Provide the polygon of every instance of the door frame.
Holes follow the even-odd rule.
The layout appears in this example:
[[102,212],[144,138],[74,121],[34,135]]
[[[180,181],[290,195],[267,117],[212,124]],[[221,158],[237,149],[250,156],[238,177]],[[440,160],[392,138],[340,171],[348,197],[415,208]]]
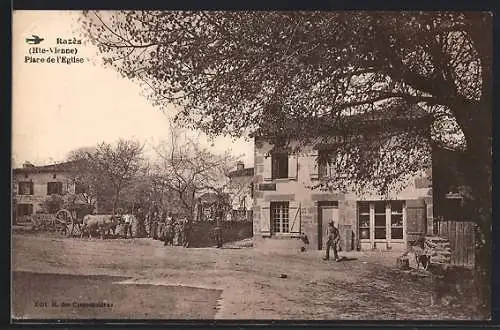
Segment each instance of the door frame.
[[319,201],[317,206],[318,216],[317,223],[318,247],[317,245],[318,250],[322,250],[323,248],[323,231],[324,233],[323,227],[322,208],[325,207],[337,207],[337,210],[339,205],[338,201],[330,200],[328,201]]

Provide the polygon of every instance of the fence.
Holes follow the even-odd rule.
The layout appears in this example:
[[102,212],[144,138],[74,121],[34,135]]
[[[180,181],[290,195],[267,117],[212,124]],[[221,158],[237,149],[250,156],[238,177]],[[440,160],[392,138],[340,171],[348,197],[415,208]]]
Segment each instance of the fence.
[[440,220],[436,222],[437,228],[437,232],[438,236],[446,238],[450,241],[452,251],[451,258],[451,263],[452,265],[468,267],[474,267],[475,259],[475,223],[470,221],[460,221]]
[[[253,222],[247,221],[222,221],[220,224],[222,230],[222,234],[224,242],[227,243],[253,237]],[[213,231],[215,227],[215,222],[200,222],[196,223],[193,223],[190,238],[190,247],[206,247],[215,245],[214,236]]]
[[251,210],[233,210],[231,214],[231,217],[232,221],[245,221],[252,222],[253,220],[253,211]]

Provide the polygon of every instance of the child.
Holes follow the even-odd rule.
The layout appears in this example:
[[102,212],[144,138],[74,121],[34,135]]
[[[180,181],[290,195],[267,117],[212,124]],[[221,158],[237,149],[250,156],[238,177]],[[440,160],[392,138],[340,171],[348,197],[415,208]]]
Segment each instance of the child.
[[309,244],[309,240],[307,235],[303,232],[301,232],[300,237],[300,238],[303,243],[303,245],[300,250],[301,252],[305,252],[306,248]]

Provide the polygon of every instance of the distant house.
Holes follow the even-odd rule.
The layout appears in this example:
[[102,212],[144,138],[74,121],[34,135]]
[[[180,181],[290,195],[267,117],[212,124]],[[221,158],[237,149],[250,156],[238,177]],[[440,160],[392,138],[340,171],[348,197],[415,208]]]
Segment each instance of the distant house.
[[219,218],[223,220],[227,220],[225,216],[230,206],[229,194],[225,193],[221,194],[217,194],[213,192],[207,192],[202,194],[196,199],[195,208],[195,219],[202,222]]
[[228,174],[229,180],[228,192],[231,200],[231,209],[232,207],[231,218],[234,220],[245,220],[252,219],[252,215],[254,191],[254,182],[255,180],[253,168],[245,168],[244,162],[237,162],[237,169]]
[[75,193],[79,189],[70,178],[70,170],[73,162],[67,162],[56,164],[41,166],[36,166],[28,162],[24,162],[23,167],[13,169],[13,196],[15,205],[14,214],[14,218],[33,214],[42,209],[42,205],[48,196],[55,195],[64,195],[70,193]]

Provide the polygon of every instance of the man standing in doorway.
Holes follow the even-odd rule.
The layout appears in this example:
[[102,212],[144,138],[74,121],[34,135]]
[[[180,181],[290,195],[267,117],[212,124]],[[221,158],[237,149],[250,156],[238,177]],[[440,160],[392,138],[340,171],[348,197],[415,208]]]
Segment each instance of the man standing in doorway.
[[333,248],[334,255],[335,261],[340,261],[339,257],[338,256],[337,246],[340,240],[340,235],[338,230],[335,226],[333,220],[330,220],[329,225],[328,223],[327,231],[326,254],[323,260],[329,260],[329,256],[330,248]]

